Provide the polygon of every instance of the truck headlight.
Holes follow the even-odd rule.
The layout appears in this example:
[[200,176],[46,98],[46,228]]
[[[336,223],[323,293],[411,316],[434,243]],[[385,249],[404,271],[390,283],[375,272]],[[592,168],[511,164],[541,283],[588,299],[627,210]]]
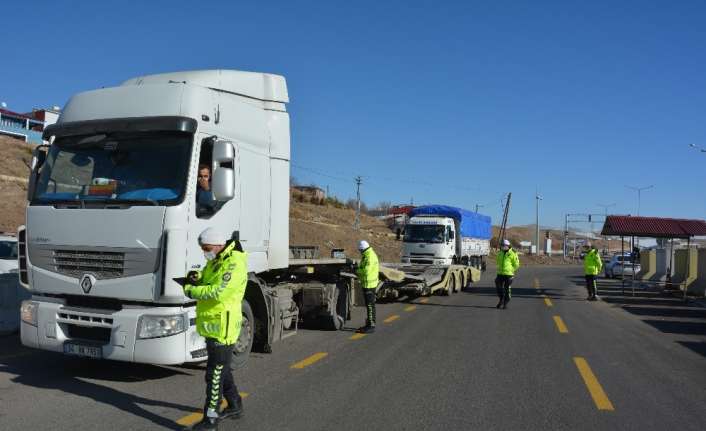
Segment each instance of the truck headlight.
[[31,301],[22,301],[20,309],[22,323],[23,322],[33,326],[37,326],[37,317],[38,303]]
[[178,334],[185,331],[188,326],[186,315],[182,314],[177,315],[168,315],[164,316],[148,315],[144,315],[140,317],[138,325],[138,339],[144,339],[164,337]]

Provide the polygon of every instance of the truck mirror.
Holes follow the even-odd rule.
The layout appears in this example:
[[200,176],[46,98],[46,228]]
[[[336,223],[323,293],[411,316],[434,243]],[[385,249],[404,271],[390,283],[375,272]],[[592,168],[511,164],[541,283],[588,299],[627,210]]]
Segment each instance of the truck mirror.
[[32,157],[30,164],[30,172],[28,182],[27,197],[28,201],[31,201],[34,195],[36,189],[36,185],[39,175],[39,170],[46,160],[47,155],[49,146],[47,145],[40,145],[33,150]]
[[215,199],[222,202],[230,200],[235,197],[235,159],[236,155],[234,145],[229,141],[218,140],[213,144],[212,159],[212,191]]

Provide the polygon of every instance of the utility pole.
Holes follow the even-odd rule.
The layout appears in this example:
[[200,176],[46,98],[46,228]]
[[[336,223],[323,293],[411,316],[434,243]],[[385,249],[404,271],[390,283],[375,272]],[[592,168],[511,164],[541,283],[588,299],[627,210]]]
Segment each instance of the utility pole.
[[[611,204],[597,204],[597,206],[602,207],[604,210],[604,224],[607,219],[608,213],[608,208],[616,206],[616,202]],[[604,240],[606,249],[609,253],[610,249],[609,245],[609,240],[607,236],[604,236]]]
[[540,254],[539,233],[539,201],[543,199],[538,193],[538,190],[535,197],[536,199],[536,230],[535,234],[536,254],[538,255]]
[[648,190],[654,187],[654,185],[651,185],[643,187],[627,186],[626,187],[632,190],[637,191],[638,195],[638,201],[637,214],[638,218],[640,216],[641,202],[641,192],[647,190]]
[[511,193],[508,193],[507,198],[505,202],[504,208],[503,219],[500,228],[499,236],[498,249],[502,248],[502,243],[505,238],[506,229],[507,225],[509,211],[511,198]]
[[360,187],[362,183],[362,176],[356,176],[355,179],[357,191],[356,214],[355,213],[354,229],[359,231],[360,225],[360,218],[361,204]]

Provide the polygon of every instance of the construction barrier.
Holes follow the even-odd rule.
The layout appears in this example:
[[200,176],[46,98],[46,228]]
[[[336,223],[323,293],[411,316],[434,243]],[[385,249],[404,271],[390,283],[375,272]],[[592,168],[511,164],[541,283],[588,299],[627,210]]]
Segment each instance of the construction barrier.
[[655,249],[655,262],[656,268],[655,272],[649,280],[655,282],[664,282],[673,275],[672,265],[673,267],[673,249],[662,248],[662,249]]
[[698,270],[698,250],[694,247],[687,249],[680,249],[675,251],[674,262],[674,275],[671,281],[671,285],[682,290],[689,289],[697,278]]
[[640,271],[636,274],[635,279],[642,281],[650,281],[656,272],[656,250],[645,250],[640,253]]
[[702,297],[705,296],[706,290],[706,249],[698,250],[696,278],[688,287],[687,293],[693,295]]
[[20,318],[20,304],[22,300],[30,298],[32,294],[20,285],[17,273],[10,273],[8,274],[0,274],[0,333],[16,332],[19,328]]

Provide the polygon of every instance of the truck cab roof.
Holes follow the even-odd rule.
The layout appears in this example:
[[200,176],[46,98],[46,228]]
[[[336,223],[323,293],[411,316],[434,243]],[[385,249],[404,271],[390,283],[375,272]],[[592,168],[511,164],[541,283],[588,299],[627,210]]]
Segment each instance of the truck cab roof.
[[230,93],[264,101],[286,103],[290,102],[284,77],[274,74],[217,69],[218,70],[201,70],[166,73],[141,76],[124,81],[121,86],[179,83],[204,87],[219,91]]

